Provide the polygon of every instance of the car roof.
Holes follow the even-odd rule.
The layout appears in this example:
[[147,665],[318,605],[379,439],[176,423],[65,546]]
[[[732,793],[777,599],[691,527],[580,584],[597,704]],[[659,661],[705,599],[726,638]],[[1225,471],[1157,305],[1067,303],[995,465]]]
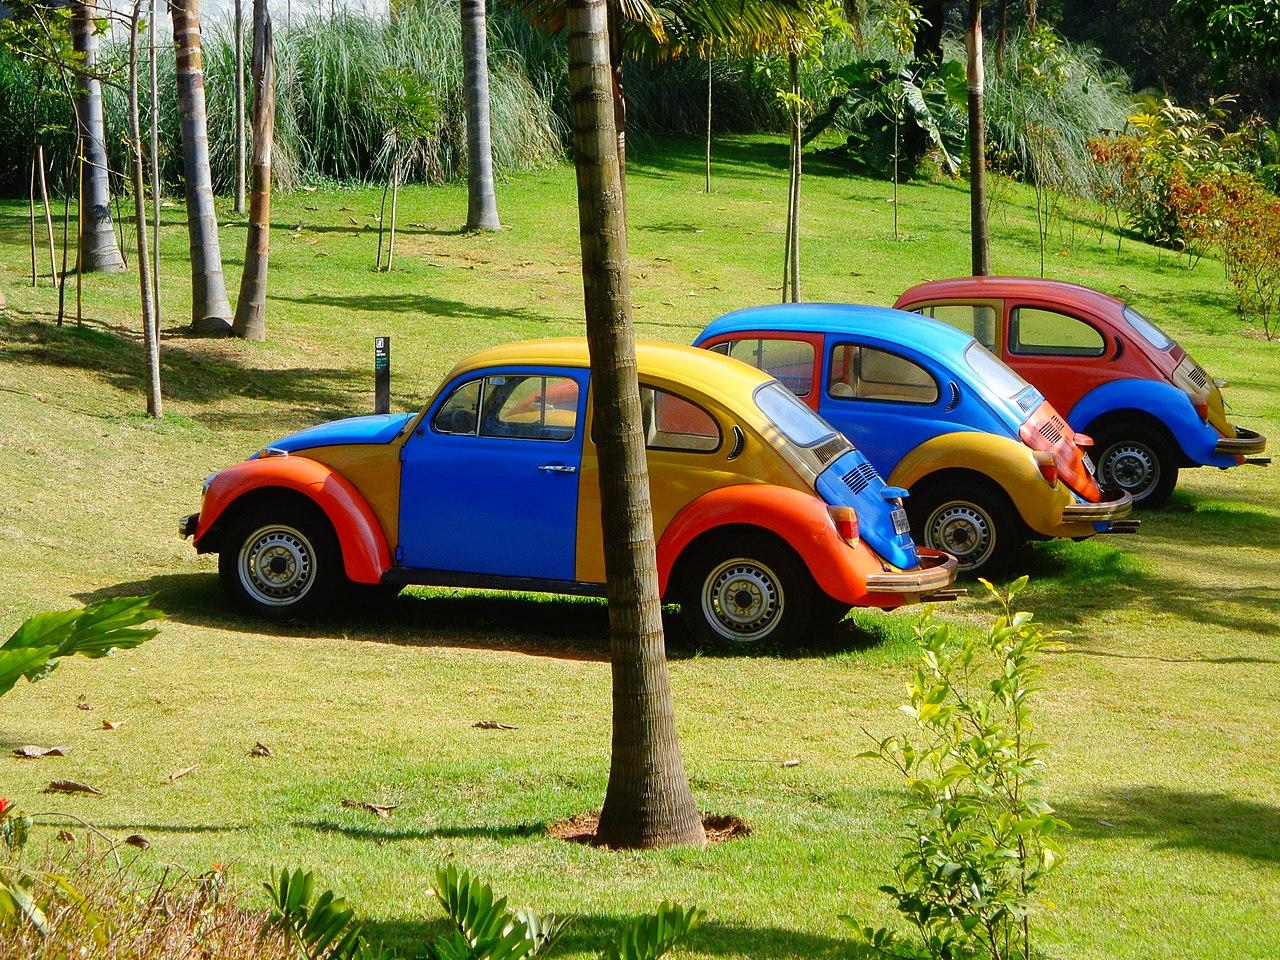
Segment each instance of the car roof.
[[1105,314],[1123,305],[1123,301],[1097,290],[1069,282],[1041,278],[998,276],[994,277],[967,277],[933,280],[913,286],[898,298],[899,303],[908,302],[913,303],[929,300],[975,297],[1005,298],[1014,297],[1036,297]]
[[[774,378],[752,366],[716,353],[674,343],[641,340],[636,342],[637,367],[641,378],[687,386],[737,411],[757,387]],[[589,366],[589,355],[585,337],[565,337],[522,341],[487,348],[464,357],[444,380],[445,384],[460,374],[487,368],[505,366],[555,366],[585,368]]]
[[885,307],[851,304],[806,303],[770,305],[743,309],[722,316],[711,322],[698,337],[698,343],[719,335],[755,330],[766,331],[819,333],[878,339],[901,344],[950,368],[974,337],[950,325],[918,314]]

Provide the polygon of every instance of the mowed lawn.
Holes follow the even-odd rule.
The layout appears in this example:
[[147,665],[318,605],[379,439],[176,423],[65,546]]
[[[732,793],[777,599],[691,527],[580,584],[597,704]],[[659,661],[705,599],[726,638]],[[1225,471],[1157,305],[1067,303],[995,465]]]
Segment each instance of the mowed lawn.
[[[352,611],[325,625],[272,627],[233,616],[222,606],[213,563],[176,537],[176,518],[198,507],[201,479],[295,427],[370,409],[372,337],[393,336],[394,404],[415,409],[460,355],[496,341],[581,332],[574,173],[565,165],[500,184],[501,234],[460,236],[466,193],[458,186],[404,190],[394,273],[373,273],[378,190],[303,191],[275,199],[268,343],[190,340],[182,209],[164,210],[165,421],[144,419],[135,275],[84,278],[85,326],[52,327],[52,290],[27,286],[26,204],[0,205],[0,280],[9,308],[0,326],[0,637],[31,613],[121,593],[154,593],[171,618],[156,641],[104,661],[67,663],[39,685],[21,685],[0,702],[0,791],[28,810],[68,810],[114,836],[142,832],[152,847],[127,854],[149,870],[174,863],[198,873],[221,861],[250,904],[268,866],[308,866],[353,900],[378,933],[409,944],[440,922],[426,890],[435,867],[452,862],[475,869],[519,904],[581,914],[565,952],[588,957],[594,936],[667,897],[704,906],[711,921],[692,941],[692,955],[767,958],[840,956],[845,912],[874,925],[894,920],[881,893],[901,844],[901,785],[872,762],[855,759],[867,736],[900,730],[915,610],[853,616],[838,641],[783,657],[702,656],[672,634],[672,682],[687,769],[702,808],[746,817],[753,836],[704,850],[614,854],[545,838],[545,826],[599,806],[608,764],[610,682],[601,602],[414,590],[383,612]],[[1270,958],[1280,955],[1280,588],[1280,473],[1251,469],[1186,472],[1170,508],[1146,516],[1139,536],[1029,547],[1015,566],[1033,577],[1024,604],[1072,636],[1048,661],[1037,717],[1048,746],[1045,793],[1074,827],[1039,921],[1046,955],[1059,958]],[[627,174],[636,323],[642,336],[686,342],[718,312],[778,299],[786,196],[785,143],[746,138],[721,141],[713,194],[703,194],[699,144],[659,142],[637,150]],[[804,180],[803,291],[805,298],[887,303],[914,281],[966,272],[968,197],[961,183],[902,187],[902,241],[891,238],[890,185],[845,175],[814,159]],[[1106,234],[1084,219],[1053,228],[1047,272],[1124,295],[1171,330],[1228,390],[1239,423],[1280,438],[1280,344],[1264,342],[1236,320],[1219,263],[1207,260],[1188,272],[1182,258]],[[993,215],[993,263],[1000,273],[1038,273],[1035,219],[1024,191],[1004,187]],[[225,210],[221,235],[230,291],[237,289],[245,224]],[[973,597],[938,610],[937,616],[976,630],[991,612]],[[39,795],[52,778],[80,779],[104,791],[90,798]],[[72,745],[67,758],[18,761],[8,748],[25,743]],[[386,820],[340,806],[343,799],[398,804]],[[475,730],[478,720],[499,720],[515,730]],[[507,511],[529,509],[515,489]],[[275,755],[248,755],[259,740]]]

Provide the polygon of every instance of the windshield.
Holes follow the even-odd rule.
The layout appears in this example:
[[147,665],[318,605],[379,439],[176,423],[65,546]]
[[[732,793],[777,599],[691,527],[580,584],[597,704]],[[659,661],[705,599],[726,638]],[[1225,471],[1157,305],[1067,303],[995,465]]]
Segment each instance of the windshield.
[[1126,306],[1123,311],[1124,317],[1135,330],[1149,343],[1157,350],[1167,350],[1174,344],[1174,340],[1164,333],[1159,327],[1136,311],[1132,307]]
[[811,447],[835,435],[835,430],[779,382],[773,381],[762,386],[754,393],[754,400],[761,411],[791,442],[800,447]]
[[984,385],[1003,398],[1013,398],[1028,388],[1029,384],[1011,368],[1001,361],[984,346],[975,340],[965,351],[965,360]]

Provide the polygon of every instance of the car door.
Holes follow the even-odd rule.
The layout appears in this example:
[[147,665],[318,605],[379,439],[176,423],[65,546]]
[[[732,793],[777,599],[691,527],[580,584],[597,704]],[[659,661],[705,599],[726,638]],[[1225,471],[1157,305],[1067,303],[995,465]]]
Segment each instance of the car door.
[[952,397],[951,388],[944,391],[937,377],[919,359],[883,345],[865,343],[830,335],[825,353],[819,413],[854,442],[881,474],[887,476],[907,453],[930,438],[955,429],[941,420]]
[[398,562],[403,567],[476,575],[570,581],[574,579],[578,493],[588,372],[583,369],[525,367],[480,370],[455,379],[439,396],[403,447]]
[[1118,375],[1112,361],[1122,354],[1123,347],[1113,347],[1101,322],[1053,303],[1013,298],[1008,300],[1001,359],[1037,388],[1056,409],[1067,415],[1083,395]]

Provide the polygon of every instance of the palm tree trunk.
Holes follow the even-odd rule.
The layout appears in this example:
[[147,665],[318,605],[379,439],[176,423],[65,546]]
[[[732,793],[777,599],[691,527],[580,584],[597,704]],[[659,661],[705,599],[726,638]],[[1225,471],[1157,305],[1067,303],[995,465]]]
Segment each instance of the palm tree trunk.
[[163,415],[160,377],[158,327],[152,309],[152,295],[145,206],[144,167],[138,91],[138,36],[142,0],[134,0],[130,25],[129,56],[129,84],[128,88],[132,190],[134,200],[135,232],[144,345],[148,363],[148,390],[147,409],[150,416],[158,418]]
[[199,12],[199,0],[169,0],[176,54],[176,75],[181,116],[182,147],[192,276],[192,330],[197,333],[219,335],[230,333],[232,312],[226,295],[211,182]]
[[976,276],[986,276],[990,274],[985,152],[984,79],[982,17],[982,0],[969,0],[969,24],[966,38],[968,83],[968,117],[970,156],[971,256],[972,273]]
[[243,44],[242,0],[233,0],[233,40],[235,75],[235,95],[234,99],[235,119],[235,177],[234,210],[235,214],[243,214],[245,209],[246,187],[246,139],[245,116],[245,86]]
[[485,0],[460,0],[464,79],[466,94],[466,126],[468,157],[468,211],[466,229],[472,231],[491,231],[500,229],[495,197],[490,122],[490,90],[487,57],[487,32]]
[[121,272],[126,268],[117,241],[111,214],[111,203],[101,83],[90,74],[98,69],[97,7],[96,0],[72,0],[71,34],[73,49],[81,59],[76,72],[77,80],[75,111],[83,144],[85,182],[82,191],[80,216],[89,220],[79,236],[78,272]]
[[275,79],[272,27],[265,0],[254,0],[252,69],[254,90],[253,117],[253,167],[246,252],[233,330],[238,337],[260,341],[265,339],[265,318],[270,231],[271,167],[274,135]]
[[568,0],[566,7],[573,142],[578,191],[587,341],[590,353],[594,421],[600,425],[597,449],[610,622],[613,695],[612,747],[609,780],[595,842],[609,847],[642,848],[705,843],[705,835],[684,769],[676,733],[666,663],[648,477],[636,365],[622,181],[615,124],[607,0]]

